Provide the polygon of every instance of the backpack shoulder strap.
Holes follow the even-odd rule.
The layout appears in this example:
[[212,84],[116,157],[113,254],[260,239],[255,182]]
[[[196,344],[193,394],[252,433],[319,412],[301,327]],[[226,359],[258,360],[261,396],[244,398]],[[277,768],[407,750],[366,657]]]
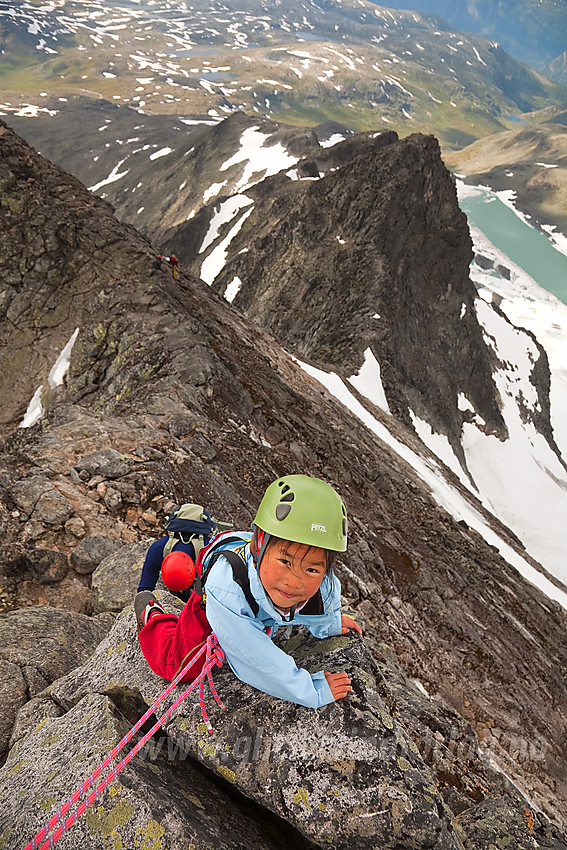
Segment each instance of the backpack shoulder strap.
[[[206,579],[211,568],[219,557],[224,556],[231,565],[234,581],[240,586],[249,605],[255,617],[259,610],[259,606],[251,591],[248,573],[248,568],[246,562],[243,557],[236,552],[230,549],[220,549],[214,552],[214,543],[213,546],[206,554],[206,563],[201,576],[197,575],[195,581],[195,590],[200,596],[204,597]],[[247,543],[248,541],[236,536],[231,537],[226,537],[218,544],[226,545],[232,543]]]
[[242,557],[236,552],[229,550],[225,550],[217,553],[219,557],[222,555],[228,560],[231,566],[234,580],[241,588],[243,592],[247,602],[252,610],[255,617],[259,610],[259,606],[251,591],[248,573],[248,568],[246,563]]
[[173,535],[168,535],[168,539],[164,545],[162,557],[164,559],[172,552],[173,548],[178,541]]

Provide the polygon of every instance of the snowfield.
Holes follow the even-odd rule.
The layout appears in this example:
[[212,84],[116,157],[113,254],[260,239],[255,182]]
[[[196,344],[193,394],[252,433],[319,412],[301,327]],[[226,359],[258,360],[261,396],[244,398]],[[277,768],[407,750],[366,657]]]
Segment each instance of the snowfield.
[[482,535],[487,542],[497,548],[501,555],[529,581],[538,587],[550,598],[558,602],[567,610],[567,594],[550,581],[498,536],[475,507],[447,480],[440,465],[425,455],[419,455],[391,434],[387,427],[367,410],[351,392],[341,378],[335,372],[327,373],[295,358],[295,362],[309,375],[323,385],[327,390],[332,395],[346,407],[386,444],[396,452],[421,478],[428,487],[434,499],[457,520],[463,520]]

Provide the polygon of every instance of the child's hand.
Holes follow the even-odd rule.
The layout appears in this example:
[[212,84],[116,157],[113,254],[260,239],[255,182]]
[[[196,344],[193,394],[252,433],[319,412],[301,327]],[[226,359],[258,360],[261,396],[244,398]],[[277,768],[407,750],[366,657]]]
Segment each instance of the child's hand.
[[333,696],[336,701],[343,698],[352,690],[350,678],[346,672],[341,672],[335,673],[325,672],[324,674]]
[[358,634],[362,635],[362,629],[360,625],[355,622],[352,618],[346,615],[342,614],[341,616],[342,634],[346,634],[350,629],[354,629]]

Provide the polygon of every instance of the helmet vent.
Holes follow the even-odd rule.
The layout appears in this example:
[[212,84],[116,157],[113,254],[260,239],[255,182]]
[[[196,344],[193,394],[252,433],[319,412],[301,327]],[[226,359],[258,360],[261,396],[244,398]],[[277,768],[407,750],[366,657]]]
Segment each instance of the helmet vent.
[[345,552],[347,547],[347,511],[341,497],[333,487],[324,480],[303,475],[290,474],[280,476],[267,487],[252,524],[267,534],[303,545],[320,547],[334,552]]

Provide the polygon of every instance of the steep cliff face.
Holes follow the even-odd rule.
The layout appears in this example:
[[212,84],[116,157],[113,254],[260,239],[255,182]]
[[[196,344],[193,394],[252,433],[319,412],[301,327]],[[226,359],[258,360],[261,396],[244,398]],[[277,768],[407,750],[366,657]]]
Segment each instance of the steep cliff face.
[[[304,179],[294,180],[282,173],[245,190],[244,195],[255,203],[245,208],[246,221],[228,245],[226,261],[212,287],[222,294],[236,277],[242,284],[232,302],[256,323],[272,332],[278,341],[298,355],[351,376],[360,369],[366,348],[372,351],[379,363],[389,407],[401,420],[411,425],[409,409],[448,437],[458,453],[463,414],[458,408],[457,393],[464,392],[485,420],[488,430],[501,436],[506,433],[492,376],[493,366],[474,311],[475,290],[467,275],[472,253],[466,218],[458,206],[454,185],[441,160],[436,139],[417,135],[401,140],[391,133],[358,135],[324,151],[299,166]],[[205,225],[211,219],[211,213],[204,209],[201,218],[188,222],[168,244],[199,272],[207,256],[227,234],[222,228],[208,250],[203,250]]]
[[107,321],[110,290],[127,312],[129,303],[150,303],[153,296],[142,291],[139,262],[142,257],[147,269],[149,245],[132,227],[118,226],[110,205],[88,193],[79,181],[39,156],[0,121],[0,324],[3,343],[0,353],[0,391],[2,399],[0,426],[4,434],[22,419],[28,402],[42,383],[47,394],[55,389],[55,378],[49,376],[56,359],[75,331],[86,319],[94,330],[98,322],[103,321],[97,337],[99,376],[109,352],[103,329]]
[[[155,268],[155,252],[137,232],[113,219],[110,210],[4,127],[0,139],[2,165],[1,226],[10,236],[2,253],[3,398],[6,436],[0,455],[0,515],[4,545],[12,547],[0,568],[0,599],[4,610],[34,603],[72,606],[80,586],[82,611],[101,610],[117,590],[103,592],[100,575],[90,580],[105,555],[113,559],[115,548],[157,535],[170,501],[191,500],[212,507],[218,516],[247,528],[264,486],[283,472],[305,472],[328,479],[344,494],[352,521],[349,551],[336,567],[346,599],[366,622],[366,642],[377,658],[383,639],[392,645],[409,675],[421,680],[428,692],[462,713],[483,740],[482,744],[530,794],[536,804],[558,821],[565,815],[564,684],[566,613],[525,580],[478,534],[440,510],[413,469],[301,371],[272,337],[216,296],[198,278],[183,274],[174,282],[168,270]],[[491,790],[460,766],[458,777],[431,761],[436,786],[454,815],[484,801],[483,822],[489,830]],[[45,414],[31,430],[15,428],[38,384],[48,384],[49,371],[76,327],[80,329],[70,355],[68,377],[45,401]],[[415,437],[401,423],[393,424],[399,439],[411,445]],[[500,526],[497,532],[518,553],[521,546]],[[138,572],[131,562],[123,570],[131,578]],[[9,364],[18,356],[21,368],[10,371]],[[505,794],[501,805],[510,813],[510,798]],[[116,712],[105,702],[109,724]],[[111,727],[120,734],[122,719]],[[531,841],[528,821],[522,828]],[[455,799],[455,786],[465,795]]]

